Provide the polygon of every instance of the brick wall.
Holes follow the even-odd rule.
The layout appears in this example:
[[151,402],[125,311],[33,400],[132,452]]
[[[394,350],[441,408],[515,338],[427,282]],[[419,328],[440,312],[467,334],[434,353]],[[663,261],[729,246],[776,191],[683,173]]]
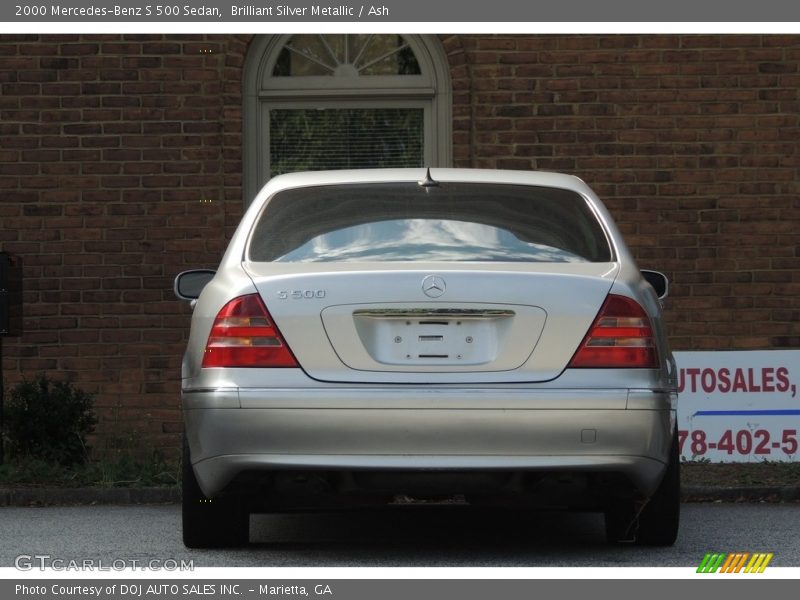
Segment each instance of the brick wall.
[[[7,383],[44,371],[70,379],[97,396],[101,433],[110,436],[140,432],[149,447],[176,447],[180,430],[179,393],[180,361],[188,329],[188,307],[172,298],[173,275],[190,267],[215,266],[241,214],[241,78],[248,36],[1,36],[0,54],[0,249],[23,256],[25,267],[25,336],[4,341],[4,368]],[[608,203],[642,267],[660,268],[670,274],[673,285],[667,318],[675,349],[779,348],[800,346],[800,155],[799,36],[498,36],[443,36],[453,83],[453,146],[456,166],[557,170],[581,175]]]
[[608,36],[456,36],[444,42],[454,61],[454,148],[457,166],[565,171],[582,177],[597,191],[612,211],[641,267],[663,269],[673,279],[667,319],[674,349],[759,349],[800,347],[800,36],[619,35]]
[[176,447],[181,429],[179,406],[180,361],[187,335],[189,306],[174,299],[170,286],[176,273],[197,266],[216,266],[241,212],[241,71],[248,40],[202,36],[55,36],[4,36],[0,42],[0,212],[0,249],[23,256],[25,284],[24,337],[4,340],[4,366],[7,383],[42,371],[69,379],[96,395],[101,432],[124,439],[139,435],[151,447]]

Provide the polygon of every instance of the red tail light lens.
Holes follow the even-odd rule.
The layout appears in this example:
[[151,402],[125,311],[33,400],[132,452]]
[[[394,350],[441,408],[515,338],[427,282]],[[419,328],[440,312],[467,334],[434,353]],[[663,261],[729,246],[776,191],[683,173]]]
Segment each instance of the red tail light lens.
[[236,298],[227,303],[219,312],[212,327],[205,350],[202,367],[298,367],[297,362],[277,328],[258,294],[251,294]]
[[636,301],[623,296],[609,295],[570,364],[571,368],[658,368],[658,356],[650,320],[644,310]]

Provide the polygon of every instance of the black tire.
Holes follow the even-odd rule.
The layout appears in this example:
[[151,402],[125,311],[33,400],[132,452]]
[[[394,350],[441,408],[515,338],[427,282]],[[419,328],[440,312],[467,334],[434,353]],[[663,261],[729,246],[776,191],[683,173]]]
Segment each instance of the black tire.
[[680,516],[680,461],[676,432],[674,436],[668,464],[662,480],[654,494],[643,507],[632,501],[623,502],[607,510],[605,514],[606,534],[608,541],[612,543],[631,543],[648,546],[672,546],[677,538]]
[[249,539],[249,513],[240,498],[232,497],[208,498],[201,492],[191,464],[188,444],[184,435],[182,465],[182,529],[184,545],[189,548],[215,548],[247,545]]

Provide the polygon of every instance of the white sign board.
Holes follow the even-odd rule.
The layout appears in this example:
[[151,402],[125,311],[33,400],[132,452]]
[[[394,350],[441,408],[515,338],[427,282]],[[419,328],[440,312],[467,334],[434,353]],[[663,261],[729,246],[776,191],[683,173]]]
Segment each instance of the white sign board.
[[708,459],[713,462],[748,462],[800,460],[800,399],[797,388],[800,381],[800,350],[778,351],[675,352],[679,373],[678,426],[681,455],[688,460]]

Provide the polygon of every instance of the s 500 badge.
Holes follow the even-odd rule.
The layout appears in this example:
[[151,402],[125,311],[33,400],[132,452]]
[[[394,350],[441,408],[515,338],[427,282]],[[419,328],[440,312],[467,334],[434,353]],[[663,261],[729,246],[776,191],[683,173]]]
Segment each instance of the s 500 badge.
[[293,299],[297,300],[308,299],[322,299],[326,297],[326,290],[320,289],[315,290],[286,290],[278,291],[278,299]]

